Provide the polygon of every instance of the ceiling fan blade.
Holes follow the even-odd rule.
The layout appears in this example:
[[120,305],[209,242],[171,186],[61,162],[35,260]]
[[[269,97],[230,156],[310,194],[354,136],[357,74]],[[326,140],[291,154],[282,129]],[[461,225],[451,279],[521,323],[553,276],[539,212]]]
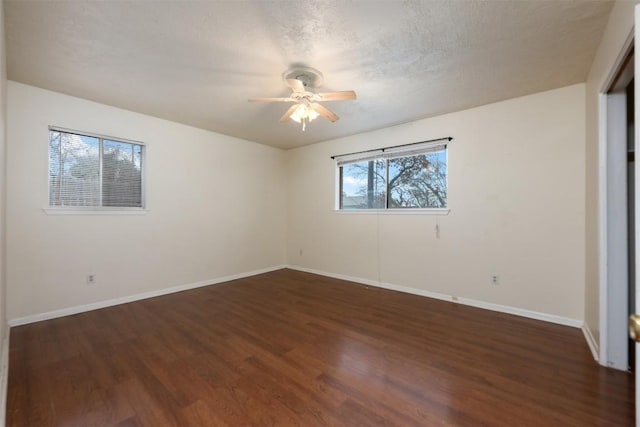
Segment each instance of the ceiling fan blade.
[[295,102],[295,100],[291,98],[253,98],[248,100],[250,102]]
[[305,88],[303,82],[297,79],[287,79],[286,82],[289,87],[295,92],[305,92]]
[[318,95],[322,101],[333,101],[348,100],[352,100],[356,99],[356,93],[353,91],[343,91],[339,92],[319,93]]
[[285,114],[281,117],[279,121],[282,123],[283,123],[289,120],[291,115],[294,113],[298,106],[298,104],[295,104],[290,107]]
[[311,106],[318,114],[331,122],[335,122],[340,119],[337,115],[325,107],[320,104],[316,103],[312,103]]

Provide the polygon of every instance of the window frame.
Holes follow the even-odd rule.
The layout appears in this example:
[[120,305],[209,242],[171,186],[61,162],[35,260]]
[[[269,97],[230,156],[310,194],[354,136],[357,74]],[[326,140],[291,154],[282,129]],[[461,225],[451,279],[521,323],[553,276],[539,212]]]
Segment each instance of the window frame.
[[[51,182],[49,174],[50,148],[48,144],[47,155],[47,197],[46,208],[43,209],[46,213],[55,215],[60,214],[142,214],[147,212],[146,203],[146,174],[147,152],[148,146],[144,142],[91,132],[80,131],[62,127],[49,125],[47,132],[47,140],[49,141],[51,136],[51,132],[57,132],[89,137],[99,139],[99,170],[100,182],[102,182],[103,168],[104,140],[141,146],[140,147],[140,153],[141,163],[140,167],[141,179],[141,206],[51,206],[49,197],[51,189]],[[103,204],[102,195],[102,185],[100,185],[100,203]]]
[[[420,215],[446,215],[450,212],[449,197],[449,148],[452,138],[442,138],[444,139],[433,140],[359,152],[351,154],[332,156],[335,168],[335,196],[333,213],[352,215],[383,214]],[[443,146],[444,151],[447,171],[446,175],[447,201],[447,207],[411,208],[389,208],[389,200],[390,194],[388,186],[389,170],[388,163],[390,159],[401,157],[408,157],[421,155],[415,151],[421,149],[415,146],[422,146],[426,154],[431,147]],[[348,164],[363,161],[384,159],[386,162],[385,172],[387,176],[385,194],[385,207],[372,209],[343,209],[341,197],[342,191],[342,168]],[[340,159],[345,159],[348,163],[340,165]]]

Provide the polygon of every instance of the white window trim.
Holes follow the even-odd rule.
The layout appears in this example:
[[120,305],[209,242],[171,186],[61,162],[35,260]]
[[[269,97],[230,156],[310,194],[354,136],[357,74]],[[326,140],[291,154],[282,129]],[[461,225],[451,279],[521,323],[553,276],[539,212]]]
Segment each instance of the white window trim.
[[146,214],[150,211],[144,208],[108,207],[95,207],[86,208],[78,207],[74,208],[70,207],[49,207],[41,209],[48,215],[142,215]]
[[400,209],[394,208],[396,209],[347,209],[347,210],[335,209],[331,212],[338,214],[353,215],[440,215],[444,216],[449,214],[451,210],[450,208],[408,208]]
[[[91,132],[80,131],[63,127],[48,125],[47,138],[49,138],[50,131],[68,133],[126,143],[139,145],[143,147],[143,152],[141,168],[142,181],[141,196],[142,207],[107,207],[97,206],[93,207],[71,206],[49,206],[49,177],[47,172],[47,203],[43,210],[47,215],[134,215],[145,214],[150,211],[146,207],[146,165],[148,154],[148,147],[146,143],[140,141],[117,137]],[[47,152],[47,165],[49,154],[48,149]]]

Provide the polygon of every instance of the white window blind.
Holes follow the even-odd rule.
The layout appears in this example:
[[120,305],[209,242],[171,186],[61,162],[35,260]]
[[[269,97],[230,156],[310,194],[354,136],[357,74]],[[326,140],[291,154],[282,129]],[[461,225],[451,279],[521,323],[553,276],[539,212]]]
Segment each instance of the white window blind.
[[440,151],[446,149],[449,138],[439,139],[440,140],[429,141],[379,149],[371,150],[355,153],[333,156],[333,158],[336,162],[338,167],[350,164],[379,159],[384,159],[401,157]]
[[337,161],[337,166],[342,166],[354,163],[377,159],[381,158],[384,152],[381,148],[380,150],[374,150],[358,153],[336,156],[333,158]]
[[50,127],[49,138],[49,206],[54,207],[128,208],[144,208],[143,183],[144,144],[125,141],[87,134],[76,133]]
[[428,142],[424,143],[414,144],[404,146],[387,148],[384,151],[384,158],[393,158],[409,156],[430,153],[441,151],[447,149],[447,144],[442,142]]

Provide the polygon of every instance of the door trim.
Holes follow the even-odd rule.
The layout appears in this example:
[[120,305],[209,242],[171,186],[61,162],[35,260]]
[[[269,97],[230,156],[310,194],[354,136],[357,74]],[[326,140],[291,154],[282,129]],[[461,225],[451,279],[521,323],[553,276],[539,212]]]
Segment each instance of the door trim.
[[608,305],[609,301],[608,294],[609,289],[608,278],[609,274],[608,267],[608,214],[607,189],[608,183],[607,176],[608,170],[607,166],[608,160],[608,119],[607,115],[608,103],[608,94],[634,45],[635,26],[630,31],[616,59],[613,63],[606,78],[601,85],[598,95],[598,218],[598,238],[599,290],[599,356],[598,361],[602,366],[607,366],[608,354]]

